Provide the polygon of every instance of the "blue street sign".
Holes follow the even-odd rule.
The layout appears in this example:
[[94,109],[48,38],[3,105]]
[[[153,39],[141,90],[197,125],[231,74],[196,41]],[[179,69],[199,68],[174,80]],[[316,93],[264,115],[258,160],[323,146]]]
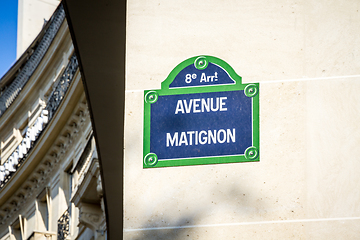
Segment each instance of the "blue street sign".
[[221,60],[210,56],[202,56],[188,59],[176,67],[162,84],[162,90],[149,90],[144,92],[144,168],[174,166],[223,163],[251,161],[259,161],[259,103],[258,84],[241,84],[241,78],[235,73],[231,67]]

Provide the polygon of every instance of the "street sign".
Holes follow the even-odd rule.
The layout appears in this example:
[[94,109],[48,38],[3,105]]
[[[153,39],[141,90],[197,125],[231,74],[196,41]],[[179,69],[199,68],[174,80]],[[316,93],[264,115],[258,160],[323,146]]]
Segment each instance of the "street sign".
[[144,128],[143,151],[143,167],[146,168],[229,163],[260,161],[259,136],[259,83],[242,84],[242,80],[228,64],[220,59],[210,56],[199,56],[185,60],[177,66],[161,84],[161,90],[144,90]]

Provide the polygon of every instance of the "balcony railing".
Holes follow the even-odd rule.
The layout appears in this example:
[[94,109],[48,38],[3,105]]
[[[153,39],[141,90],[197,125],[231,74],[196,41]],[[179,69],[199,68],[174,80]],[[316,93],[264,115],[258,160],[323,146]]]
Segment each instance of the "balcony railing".
[[62,4],[60,4],[56,11],[49,21],[50,21],[49,28],[45,29],[45,33],[34,51],[31,55],[29,59],[23,67],[19,69],[19,73],[9,86],[4,90],[0,97],[0,118],[4,113],[10,106],[19,94],[34,72],[38,66],[45,55],[48,49],[56,35],[59,29],[65,18],[65,13]]
[[0,189],[4,187],[5,185],[17,170],[21,166],[36,143],[39,137],[48,124],[52,118],[54,114],[60,105],[71,83],[78,68],[78,62],[75,54],[73,54],[64,72],[59,79],[57,84],[54,89],[51,93],[46,105],[38,119],[35,122],[34,126],[28,128],[26,135],[19,145],[5,162],[0,167]]
[[63,214],[59,219],[58,222],[58,231],[57,240],[65,240],[70,233],[70,210],[69,212],[70,206]]

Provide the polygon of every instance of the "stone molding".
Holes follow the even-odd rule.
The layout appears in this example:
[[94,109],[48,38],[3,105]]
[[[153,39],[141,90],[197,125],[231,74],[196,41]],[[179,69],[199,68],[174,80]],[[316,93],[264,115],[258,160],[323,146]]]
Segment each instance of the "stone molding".
[[35,199],[37,192],[47,186],[49,180],[53,173],[56,173],[59,169],[61,161],[66,159],[64,155],[72,153],[68,151],[72,144],[72,143],[78,141],[85,134],[85,130],[91,126],[89,111],[86,102],[85,94],[83,93],[77,105],[72,114],[68,119],[66,124],[61,131],[56,140],[49,149],[44,157],[35,170],[10,198],[0,208],[0,231],[3,231],[10,223],[13,220],[26,204]]
[[105,239],[104,232],[105,232],[104,225],[105,220],[102,209],[98,205],[86,203],[80,203],[79,206],[79,225],[82,225],[81,224],[90,229],[94,232],[95,240],[100,240]]
[[37,47],[32,53],[28,61],[27,61],[22,69],[19,69],[20,73],[6,89],[2,93],[0,96],[0,118],[3,114],[9,107],[18,95],[34,72],[43,58],[56,35],[61,25],[65,18],[65,13],[63,8],[61,4],[60,4],[54,15],[53,15],[49,21],[49,25],[45,30],[44,28],[45,33],[43,37],[40,41]]
[[47,128],[47,124],[52,118],[55,114],[63,99],[71,83],[75,77],[78,67],[77,59],[75,54],[73,54],[64,72],[60,78],[58,83],[52,91],[51,95],[48,100],[47,104],[41,112],[41,115],[37,119],[34,125],[28,128],[26,135],[8,159],[0,167],[0,190],[9,182],[11,178],[26,160],[43,131]]
[[[84,226],[90,229],[94,232],[95,239],[103,239],[104,235],[103,235],[106,230],[106,222],[105,209],[103,195],[102,184],[100,172],[100,168],[99,159],[92,157],[89,162],[84,163],[87,164],[82,168],[86,169],[83,177],[79,178],[79,182],[74,192],[73,196],[71,200],[80,211],[79,221],[80,223],[79,227]],[[98,198],[100,204],[96,204],[85,202],[82,196],[86,195],[87,191],[96,191]],[[96,189],[93,189],[93,185],[94,181],[96,184]],[[95,149],[93,153],[96,153],[96,149]]]
[[100,207],[98,205],[86,203],[80,203],[79,206],[79,218],[80,224],[83,224],[94,231],[99,230],[101,225],[103,221],[102,211]]

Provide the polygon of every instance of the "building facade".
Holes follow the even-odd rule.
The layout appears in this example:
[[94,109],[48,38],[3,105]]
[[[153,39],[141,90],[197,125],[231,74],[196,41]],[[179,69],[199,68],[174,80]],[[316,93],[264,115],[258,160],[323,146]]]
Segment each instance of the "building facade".
[[[360,167],[359,149],[360,85],[360,38],[356,35],[360,25],[360,2],[355,0],[345,1],[308,0],[272,1],[261,0],[251,1],[152,1],[140,0],[127,2],[126,57],[125,164],[125,190],[124,239],[346,239],[358,239],[360,235],[360,195],[357,189],[360,182],[360,177],[356,170]],[[143,169],[143,147],[144,91],[161,89],[162,83],[176,66],[185,60],[198,55],[214,56],[227,62],[242,79],[242,83],[259,83],[260,113],[260,161],[256,162]]]
[[1,145],[0,152],[1,159],[0,172],[0,240],[37,239],[106,239],[106,229],[99,163],[87,104],[77,60],[72,43],[63,7],[60,4],[34,40],[0,81],[0,141]]
[[[123,228],[116,229],[118,234],[133,240],[190,239],[359,239],[360,195],[357,189],[360,182],[360,176],[357,171],[360,167],[359,128],[360,90],[360,39],[356,34],[360,26],[360,2],[356,0],[342,1],[313,0],[245,1],[155,1],[139,0],[126,2],[126,21],[112,21],[121,9],[112,7],[120,0],[96,1],[66,0],[71,18],[69,22],[71,34],[78,31],[76,44],[73,48],[65,20],[54,21],[63,18],[58,9],[37,38],[1,80],[0,117],[1,162],[0,171],[0,239],[64,238],[71,239],[117,239],[114,228],[123,222]],[[216,164],[145,168],[144,146],[145,90],[157,91],[176,67],[191,57],[205,55],[222,59],[241,77],[243,84],[259,84],[259,161]],[[103,175],[114,191],[102,191],[99,164],[99,157],[112,170]],[[78,68],[81,63],[90,104],[95,126],[91,128],[88,109]],[[109,202],[123,212],[124,218],[109,218],[113,211],[107,212],[108,226],[105,226],[104,207]],[[119,92],[122,79],[115,78],[120,67],[125,67],[126,92]],[[126,65],[119,66],[120,61],[111,52],[121,53],[120,45],[126,47]],[[121,107],[116,95],[125,94],[125,112]],[[117,30],[126,22],[126,33],[120,38]],[[101,118],[113,120],[112,124],[97,125]],[[125,141],[124,145],[114,137],[106,139],[110,132]],[[125,113],[125,126],[119,120]],[[46,39],[52,39],[50,44],[41,43]],[[98,150],[92,138],[96,135]],[[74,47],[78,55],[78,62],[74,55]],[[113,89],[107,93],[105,87]]]

